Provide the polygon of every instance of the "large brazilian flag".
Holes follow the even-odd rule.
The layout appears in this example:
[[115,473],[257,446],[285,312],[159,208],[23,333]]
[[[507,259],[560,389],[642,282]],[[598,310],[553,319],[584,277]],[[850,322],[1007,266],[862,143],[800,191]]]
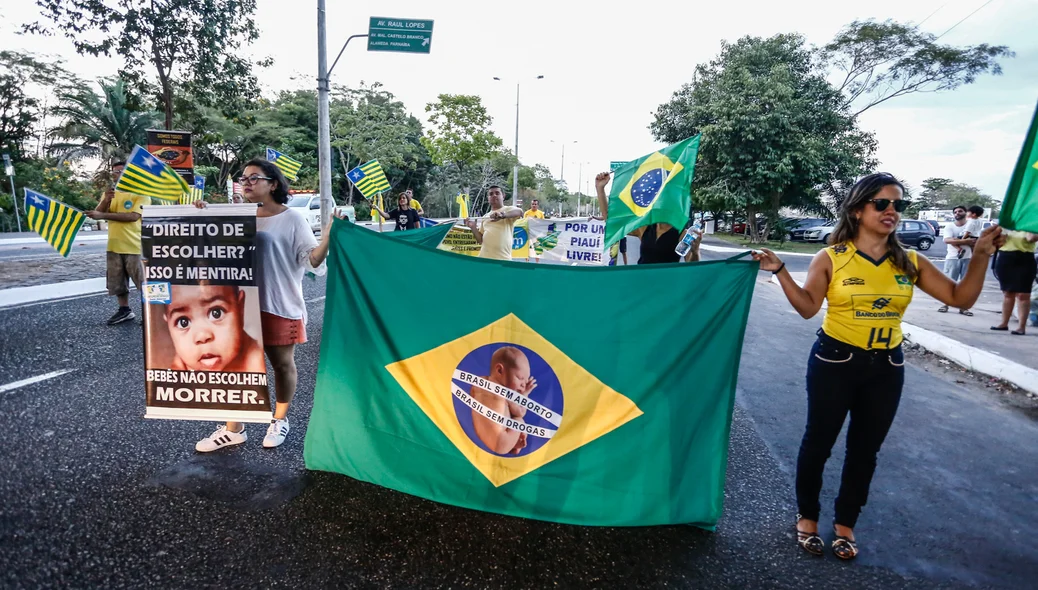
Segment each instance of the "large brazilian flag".
[[[729,434],[741,347],[758,264],[745,259],[629,267],[571,267],[485,260],[422,247],[337,220],[332,227],[324,329],[314,406],[305,442],[305,461],[309,469],[330,471],[436,501],[478,510],[565,523],[618,526],[688,523],[712,530],[721,514]],[[579,320],[559,320],[558,300],[580,302]],[[421,289],[422,321],[395,311],[414,304],[415,284]],[[407,273],[386,273],[386,267],[407,260]]]
[[1038,106],[1036,110],[1027,133],[1002,206],[999,221],[1001,226],[1010,229],[1038,233]]

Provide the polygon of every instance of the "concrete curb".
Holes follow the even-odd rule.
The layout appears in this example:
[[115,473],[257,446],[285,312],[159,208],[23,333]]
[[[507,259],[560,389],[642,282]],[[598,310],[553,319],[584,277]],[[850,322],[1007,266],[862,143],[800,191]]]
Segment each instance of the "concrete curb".
[[[1038,371],[992,353],[970,346],[952,338],[907,322],[902,322],[902,329],[905,339],[931,352],[954,362],[969,370],[1001,379],[1033,393],[1038,393]],[[773,275],[769,282],[779,285],[777,278]],[[802,286],[802,281],[795,282]],[[823,302],[823,310],[827,306]]]
[[106,278],[100,278],[88,279],[41,285],[11,288],[0,290],[0,309],[29,304],[103,293],[107,291]]
[[[25,238],[0,238],[0,246],[26,245],[37,244],[46,244],[47,242],[41,237],[29,237]],[[76,236],[75,242],[82,242],[107,240],[107,233],[100,234],[96,233],[92,235],[88,233],[86,234],[81,233]]]

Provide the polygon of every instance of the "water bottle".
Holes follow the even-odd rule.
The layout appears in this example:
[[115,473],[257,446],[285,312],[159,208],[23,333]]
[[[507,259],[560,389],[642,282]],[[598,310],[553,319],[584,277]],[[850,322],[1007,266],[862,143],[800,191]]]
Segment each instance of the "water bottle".
[[689,227],[685,232],[675,249],[675,253],[680,257],[683,257],[688,254],[696,238],[696,235],[693,230],[693,227]]

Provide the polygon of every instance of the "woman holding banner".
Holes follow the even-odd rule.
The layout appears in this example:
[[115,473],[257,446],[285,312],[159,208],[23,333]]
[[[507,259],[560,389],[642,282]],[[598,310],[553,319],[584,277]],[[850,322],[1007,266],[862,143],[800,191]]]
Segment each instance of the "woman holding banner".
[[805,320],[816,315],[825,300],[829,304],[808,361],[806,380],[808,399],[807,424],[798,455],[796,480],[798,545],[811,554],[822,555],[825,545],[818,533],[823,469],[846,418],[850,414],[846,454],[839,493],[835,503],[833,554],[844,560],[854,559],[858,553],[853,529],[867,498],[878,454],[898,408],[904,381],[901,321],[916,286],[947,305],[967,310],[975,303],[983,287],[987,261],[1004,239],[998,226],[985,230],[977,241],[966,275],[956,284],[926,258],[904,249],[894,233],[909,202],[903,199],[904,186],[892,175],[881,173],[864,176],[851,189],[841,208],[829,245],[812,259],[803,288],[796,283],[777,255],[766,248],[752,256],[776,276],[790,303]]
[[[263,158],[248,161],[239,180],[247,202],[257,203],[256,274],[260,297],[261,321],[264,350],[274,372],[276,403],[275,411],[263,442],[264,447],[273,448],[283,443],[289,431],[287,413],[296,388],[297,372],[294,357],[295,346],[306,342],[306,309],[302,288],[302,280],[306,270],[322,276],[327,271],[324,262],[328,253],[330,231],[326,228],[319,244],[305,218],[294,209],[285,206],[289,199],[287,181],[278,167]],[[196,451],[207,452],[246,442],[247,438],[243,423],[229,422],[196,444]],[[207,205],[200,201],[194,204],[203,209]]]

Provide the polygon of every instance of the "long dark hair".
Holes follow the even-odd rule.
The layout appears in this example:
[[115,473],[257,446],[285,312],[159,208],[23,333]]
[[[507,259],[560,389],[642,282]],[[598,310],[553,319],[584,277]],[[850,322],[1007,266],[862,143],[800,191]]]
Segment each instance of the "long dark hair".
[[[887,173],[875,173],[863,177],[854,184],[840,207],[838,221],[829,239],[830,246],[853,241],[857,236],[859,228],[858,221],[854,214],[867,206],[869,201],[886,186],[897,186],[904,195],[905,190],[904,185],[892,175]],[[898,239],[895,231],[890,233],[887,240],[888,249],[894,265],[914,281],[918,276],[918,269]]]
[[242,169],[244,174],[244,169],[250,166],[258,167],[262,169],[265,176],[270,177],[275,184],[271,191],[273,199],[280,204],[286,204],[289,200],[289,185],[287,180],[281,170],[274,164],[266,159],[258,158],[254,158],[245,163]]

